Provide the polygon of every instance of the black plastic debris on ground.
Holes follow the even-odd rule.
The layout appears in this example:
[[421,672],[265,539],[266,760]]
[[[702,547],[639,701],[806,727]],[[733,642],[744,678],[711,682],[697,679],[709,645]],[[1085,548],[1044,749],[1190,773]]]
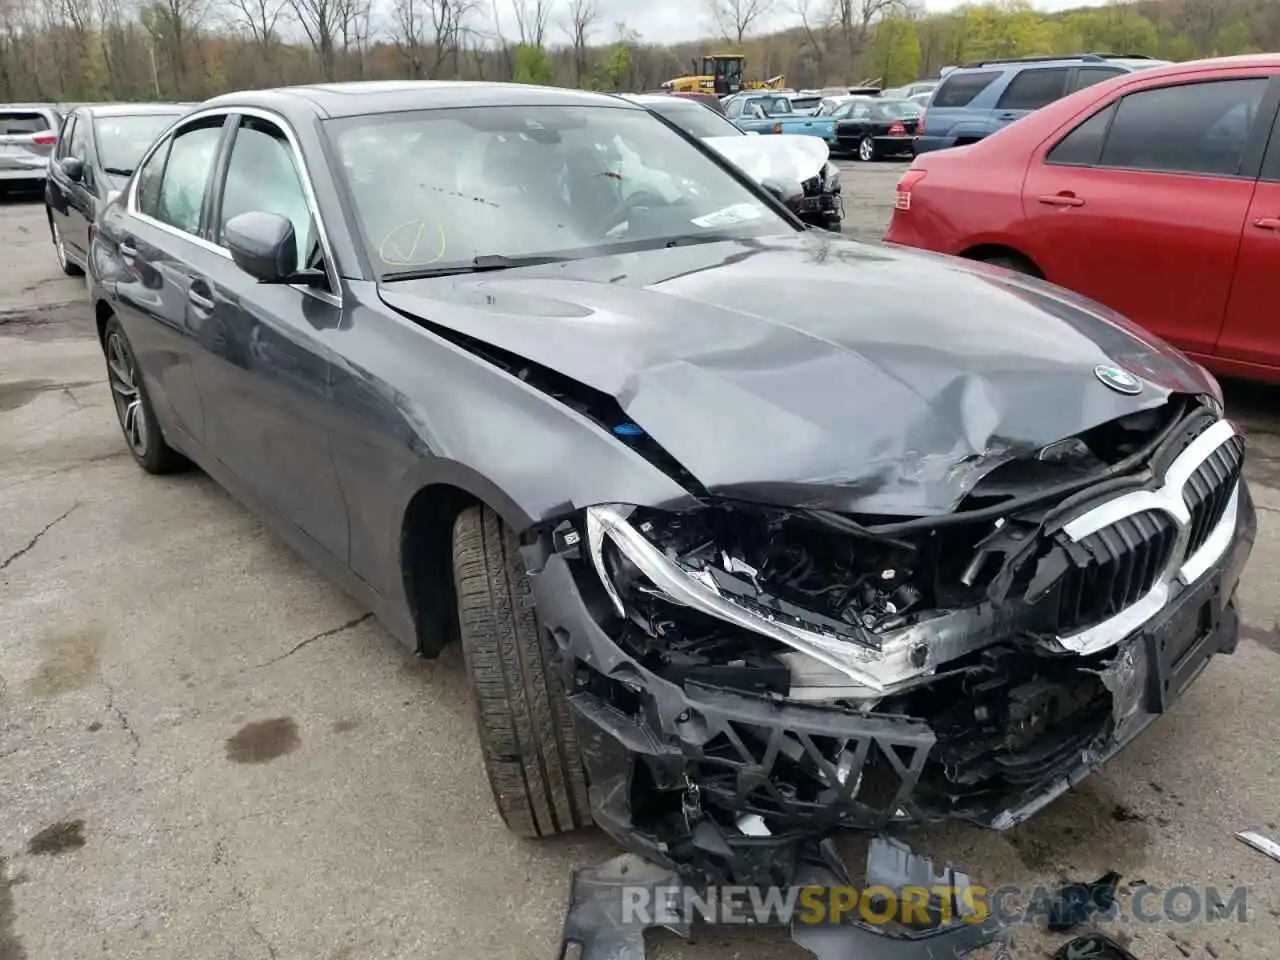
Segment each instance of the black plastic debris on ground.
[[1101,934],[1091,934],[1075,938],[1062,945],[1054,955],[1054,960],[1138,960],[1133,954],[1108,937]]
[[1092,883],[1069,883],[1062,886],[1055,897],[1048,905],[1048,930],[1057,933],[1067,932],[1085,923],[1096,913],[1109,914],[1115,906],[1116,887],[1121,877],[1119,873],[1111,871]]
[[[906,845],[879,836],[869,843],[865,887],[880,885],[897,892],[906,887],[930,889],[949,887],[953,902],[944,906],[935,894],[925,909],[931,921],[907,926],[895,922],[873,925],[858,920],[835,923],[806,923],[791,919],[791,939],[819,960],[957,960],[984,946],[1009,943],[1007,932],[992,915],[978,923],[962,897],[970,878],[949,868],[936,869],[930,859],[914,855]],[[625,904],[636,902],[639,890],[645,903],[656,904],[683,882],[675,873],[632,854],[623,854],[597,867],[574,872],[559,960],[644,960],[644,933],[657,926],[688,937],[695,917],[676,911],[674,923],[671,911],[638,915]],[[848,870],[828,841],[801,864],[792,882],[795,887],[820,886],[826,888],[852,886]]]

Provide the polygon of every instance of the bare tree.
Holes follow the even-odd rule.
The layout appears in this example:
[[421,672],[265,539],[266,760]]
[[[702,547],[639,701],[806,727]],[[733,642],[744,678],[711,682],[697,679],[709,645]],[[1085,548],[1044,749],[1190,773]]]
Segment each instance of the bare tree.
[[232,24],[248,32],[251,39],[265,57],[270,58],[270,49],[277,38],[277,31],[286,13],[286,0],[228,0],[228,14]]
[[336,79],[336,44],[343,25],[344,8],[341,0],[289,0],[290,5],[311,46],[319,58],[323,79],[331,81]]
[[766,9],[764,0],[707,0],[709,11],[715,24],[726,40],[735,41],[740,47],[746,35]]
[[571,42],[573,53],[575,82],[578,86],[582,85],[584,77],[588,72],[588,47],[590,34],[599,21],[600,15],[596,0],[569,0],[566,17],[563,26],[563,30]]
[[887,17],[904,14],[909,8],[906,0],[834,0],[834,20],[844,39],[851,69],[859,59],[868,39],[872,24]]
[[827,74],[827,58],[828,42],[832,24],[833,8],[828,0],[796,0],[794,8],[800,22],[805,45],[810,49],[817,75],[825,77]]
[[477,0],[396,0],[394,15],[393,41],[405,61],[411,78],[443,77],[445,62],[451,62],[453,77],[459,73],[464,33],[468,29],[467,23],[478,7]]
[[167,61],[174,95],[188,96],[188,50],[197,39],[200,27],[209,11],[211,0],[153,0],[141,9],[141,21],[150,38],[150,56],[154,58],[159,51]]
[[393,12],[394,24],[392,34],[392,40],[406,64],[409,79],[422,79],[425,75],[425,25],[427,0],[396,0]]
[[551,12],[551,0],[511,0],[513,13],[515,17],[519,43],[539,48],[544,46],[547,25]]

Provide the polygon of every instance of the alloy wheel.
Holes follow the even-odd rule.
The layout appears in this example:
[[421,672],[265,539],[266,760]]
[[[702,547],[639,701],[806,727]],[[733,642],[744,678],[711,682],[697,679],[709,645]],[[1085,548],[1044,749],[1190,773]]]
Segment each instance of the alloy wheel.
[[112,332],[108,337],[106,346],[108,377],[118,418],[127,442],[135,455],[141,458],[146,454],[148,441],[146,419],[142,404],[142,398],[135,365],[128,347],[118,333]]
[[870,162],[874,157],[874,142],[869,138],[864,137],[859,143],[858,151],[860,160],[864,162]]

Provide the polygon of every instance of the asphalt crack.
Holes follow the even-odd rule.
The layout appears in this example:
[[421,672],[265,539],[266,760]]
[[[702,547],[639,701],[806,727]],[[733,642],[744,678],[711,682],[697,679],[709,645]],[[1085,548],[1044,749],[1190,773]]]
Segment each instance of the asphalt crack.
[[315,642],[334,636],[352,628],[372,618],[373,614],[369,612],[335,627],[304,639],[285,652],[248,669],[253,670],[262,669],[276,664],[295,654]]
[[117,718],[123,730],[131,742],[131,760],[136,761],[141,746],[139,734],[132,726],[126,713],[115,703],[115,688],[103,678],[102,683],[106,688],[108,695],[106,706]]
[[11,564],[34,548],[38,543],[52,528],[65,519],[76,509],[81,505],[77,500],[69,509],[49,523],[39,531],[21,548],[0,563],[0,571],[7,569]]

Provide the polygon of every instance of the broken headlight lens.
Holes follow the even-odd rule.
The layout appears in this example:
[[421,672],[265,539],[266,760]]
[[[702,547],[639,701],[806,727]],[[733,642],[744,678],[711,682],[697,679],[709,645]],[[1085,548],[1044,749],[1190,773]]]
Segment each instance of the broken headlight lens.
[[[618,615],[628,617],[627,587],[641,583],[643,591],[775,641],[830,668],[854,684],[881,692],[887,685],[868,666],[884,660],[878,651],[824,626],[810,626],[793,617],[780,616],[740,594],[726,591],[709,569],[697,569],[683,562],[673,551],[665,551],[640,529],[648,524],[634,524],[635,507],[623,505],[600,505],[586,509],[586,530],[591,561]],[[756,571],[723,551],[723,563],[732,572],[754,577]],[[624,563],[609,560],[613,549]],[[716,544],[707,544],[714,552]]]

